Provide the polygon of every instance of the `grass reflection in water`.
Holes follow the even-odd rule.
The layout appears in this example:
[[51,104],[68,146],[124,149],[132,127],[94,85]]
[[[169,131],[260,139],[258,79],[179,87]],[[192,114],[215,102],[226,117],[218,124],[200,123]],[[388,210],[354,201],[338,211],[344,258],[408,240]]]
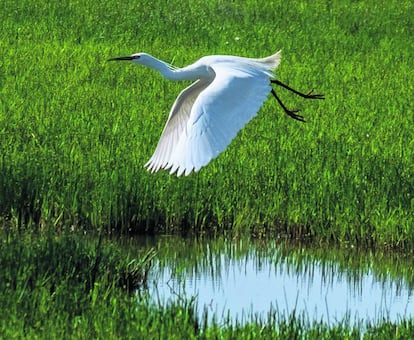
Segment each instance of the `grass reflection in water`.
[[302,315],[309,321],[321,321],[328,324],[334,324],[345,321],[353,324],[368,321],[390,320],[395,322],[402,317],[412,317],[414,313],[414,304],[411,297],[413,289],[413,273],[407,269],[412,267],[412,258],[402,255],[360,250],[351,247],[346,249],[332,248],[314,248],[307,245],[296,245],[280,241],[259,241],[244,239],[233,240],[197,238],[184,238],[170,236],[154,239],[146,239],[147,244],[157,248],[158,255],[149,280],[153,282],[152,295],[162,300],[177,299],[195,299],[200,315],[206,310],[210,316],[219,319],[229,317],[235,321],[249,321],[252,316],[264,318],[270,310],[287,317],[293,314]]

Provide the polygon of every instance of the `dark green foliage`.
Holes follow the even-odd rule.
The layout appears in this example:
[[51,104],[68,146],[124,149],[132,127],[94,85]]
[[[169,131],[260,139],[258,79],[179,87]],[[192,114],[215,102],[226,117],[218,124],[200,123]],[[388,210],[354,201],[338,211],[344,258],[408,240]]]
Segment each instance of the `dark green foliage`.
[[97,241],[85,236],[69,235],[54,236],[50,235],[16,234],[2,234],[2,241],[0,245],[0,292],[3,317],[6,321],[11,311],[16,312],[10,316],[20,319],[25,329],[38,328],[47,320],[59,314],[61,318],[70,320],[90,312],[91,306],[99,298],[103,304],[108,302],[105,295],[111,292],[120,295],[128,291],[140,289],[146,282],[146,276],[153,253],[151,251],[141,255],[139,259],[132,260],[130,255],[120,252],[117,247]]
[[[123,231],[145,232],[150,230],[227,228],[239,232],[268,229],[286,233],[296,237],[303,234],[327,240],[401,247],[412,244],[414,175],[413,118],[411,100],[414,87],[412,47],[408,42],[413,36],[412,1],[379,3],[374,1],[352,3],[317,1],[298,3],[271,1],[248,2],[243,4],[216,1],[115,3],[111,1],[100,4],[85,2],[25,2],[5,1],[0,6],[3,29],[0,38],[2,51],[0,93],[0,211],[4,220],[18,226],[54,224],[59,229],[69,225],[79,228],[105,226]],[[280,90],[279,94],[288,107],[300,107],[308,123],[301,124],[287,117],[271,98],[224,152],[198,173],[179,180],[164,173],[150,175],[142,166],[154,150],[171,105],[185,83],[172,83],[150,70],[131,65],[105,63],[109,57],[140,51],[146,51],[178,66],[186,65],[207,54],[230,54],[265,57],[281,47],[284,58],[276,73],[281,80],[302,91],[313,89],[326,95],[326,101],[307,101]]]
[[[407,338],[413,331],[412,320],[402,320],[398,324],[385,322],[378,325],[366,324],[351,327],[346,321],[330,327],[323,323],[309,322],[305,315],[300,315],[294,311],[288,316],[281,315],[275,311],[270,311],[266,319],[262,319],[252,316],[250,321],[242,324],[227,321],[207,323],[207,317],[199,319],[194,299],[185,300],[180,298],[177,302],[160,305],[149,302],[144,290],[138,289],[139,294],[130,294],[119,284],[122,273],[130,272],[131,258],[135,258],[141,269],[140,275],[149,270],[149,260],[155,255],[153,251],[140,254],[135,257],[131,253],[137,246],[123,247],[114,240],[110,241],[106,239],[98,240],[84,235],[68,234],[54,236],[45,234],[37,235],[21,233],[7,234],[3,232],[0,247],[0,331],[3,338],[25,337],[30,338],[111,338],[232,339],[236,338],[251,339],[273,339],[300,338],[317,339],[346,338],[359,339],[362,334],[368,338]],[[293,259],[300,267],[302,251],[286,248],[287,252],[295,252]],[[242,254],[246,250],[243,246],[235,252]],[[171,255],[168,248],[166,256]]]
[[[412,47],[414,7],[411,1],[318,1],[304,2],[272,1],[151,1],[117,2],[7,0],[0,2],[0,47],[2,54],[0,61],[0,216],[2,224],[22,229],[53,227],[57,230],[106,228],[111,230],[140,232],[177,229],[188,230],[229,229],[237,233],[278,231],[296,237],[308,236],[320,240],[411,250],[414,239],[414,144],[412,97],[414,90]],[[173,326],[182,325],[182,332],[176,338],[203,336],[233,338],[243,333],[246,338],[276,336],[276,329],[254,325],[201,332],[202,327],[188,315],[189,306],[175,306],[151,310],[148,317],[133,313],[138,307],[118,286],[135,286],[140,267],[130,259],[118,268],[103,246],[88,248],[69,239],[30,240],[27,248],[12,236],[1,244],[2,329],[10,330],[9,336],[45,334],[53,327],[52,337],[63,337],[66,330],[78,337],[122,337],[147,331],[155,337],[168,334]],[[197,174],[178,179],[163,173],[151,175],[142,167],[155,148],[173,100],[187,84],[168,82],[150,70],[126,64],[118,65],[106,63],[107,58],[144,50],[179,67],[208,54],[230,54],[257,57],[268,55],[283,48],[283,60],[277,71],[278,78],[301,91],[312,89],[327,96],[324,102],[310,102],[281,91],[280,96],[287,106],[301,108],[307,123],[301,124],[285,116],[271,98],[225,151]],[[400,326],[386,325],[365,335],[391,337],[409,336],[412,326],[409,322]],[[317,337],[340,336],[347,332],[322,330]],[[283,337],[289,333],[305,336],[287,321]]]

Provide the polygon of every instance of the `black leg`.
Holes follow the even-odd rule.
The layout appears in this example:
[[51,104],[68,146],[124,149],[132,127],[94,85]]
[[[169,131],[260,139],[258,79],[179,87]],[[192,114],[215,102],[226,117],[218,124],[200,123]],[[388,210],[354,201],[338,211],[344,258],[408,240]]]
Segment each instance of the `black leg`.
[[276,93],[274,89],[272,89],[271,92],[287,115],[296,120],[303,122],[305,122],[304,117],[300,116],[301,115],[295,114],[300,111],[296,109],[292,110],[289,110],[283,103],[279,98]]
[[274,84],[278,85],[304,98],[311,99],[325,99],[324,96],[325,95],[317,94],[313,94],[311,90],[308,94],[306,94],[302,93],[292,88],[276,79],[271,79],[271,83]]

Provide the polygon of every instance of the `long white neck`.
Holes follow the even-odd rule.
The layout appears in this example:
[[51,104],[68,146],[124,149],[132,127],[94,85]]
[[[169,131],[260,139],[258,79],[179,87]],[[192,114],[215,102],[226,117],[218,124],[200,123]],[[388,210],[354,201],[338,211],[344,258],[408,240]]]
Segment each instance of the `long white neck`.
[[149,55],[148,54],[144,60],[140,60],[139,63],[155,70],[162,74],[165,78],[173,80],[196,80],[203,76],[202,69],[194,65],[190,65],[184,68],[174,68],[170,65],[160,60]]

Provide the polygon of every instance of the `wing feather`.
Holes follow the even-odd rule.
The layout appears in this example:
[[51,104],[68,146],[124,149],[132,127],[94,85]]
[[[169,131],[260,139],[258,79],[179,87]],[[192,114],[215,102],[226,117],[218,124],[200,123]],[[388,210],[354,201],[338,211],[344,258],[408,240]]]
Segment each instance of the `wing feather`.
[[191,112],[175,146],[171,149],[172,153],[165,168],[171,168],[169,173],[175,173],[179,176],[184,173],[188,175],[192,170],[197,171],[208,163],[227,147],[241,129],[255,116],[270,92],[269,71],[263,68],[259,68],[257,64],[234,65],[234,63],[219,63],[211,65],[216,74],[215,79],[198,92],[198,98],[193,98]]
[[181,92],[174,103],[155,151],[151,158],[145,165],[151,172],[155,172],[162,168],[168,168],[170,157],[177,144],[190,116],[192,107],[200,92],[208,86],[211,80],[203,79],[196,81]]

